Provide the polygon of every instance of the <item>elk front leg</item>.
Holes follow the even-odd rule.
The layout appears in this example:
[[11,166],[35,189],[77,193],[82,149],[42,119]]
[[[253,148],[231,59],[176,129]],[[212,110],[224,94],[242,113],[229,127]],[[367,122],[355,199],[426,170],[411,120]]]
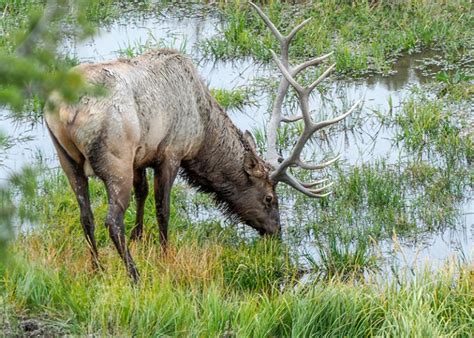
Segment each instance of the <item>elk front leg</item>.
[[92,258],[92,266],[94,270],[101,268],[98,256],[98,251],[94,235],[95,227],[93,213],[91,207],[88,186],[88,179],[85,174],[82,166],[77,163],[72,159],[58,142],[55,137],[51,134],[54,145],[57,151],[58,157],[61,165],[75,194],[80,210],[80,220]]
[[157,221],[159,226],[160,236],[160,242],[163,250],[166,251],[166,249],[168,238],[167,231],[168,233],[168,228],[170,209],[170,198],[171,188],[176,177],[180,165],[179,161],[168,158],[165,158],[155,169],[154,185],[155,195],[155,201]]
[[[109,234],[118,252],[125,264],[129,275],[130,275],[134,282],[139,282],[139,275],[132,257],[126,244],[125,235],[124,215],[127,208],[128,208],[132,186],[132,175],[133,171],[130,165],[130,170],[120,171],[118,168],[122,163],[116,163],[116,171],[114,176],[109,176],[103,179],[106,185],[109,199],[109,206],[108,213],[105,224],[109,231]],[[121,171],[122,175],[118,175]]]
[[148,193],[148,184],[146,176],[146,169],[136,169],[134,173],[133,183],[134,187],[136,202],[136,219],[135,226],[131,234],[131,240],[141,240],[143,233],[143,228],[144,208],[146,200]]

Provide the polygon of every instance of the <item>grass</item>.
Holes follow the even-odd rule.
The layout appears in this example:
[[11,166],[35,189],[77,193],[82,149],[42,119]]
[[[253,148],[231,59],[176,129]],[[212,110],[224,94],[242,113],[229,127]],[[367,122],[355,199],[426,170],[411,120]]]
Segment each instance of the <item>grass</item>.
[[[340,165],[326,172],[336,182],[332,196],[311,202],[286,187],[280,187],[281,205],[287,205],[287,223],[294,224],[289,230],[289,241],[293,248],[314,248],[306,257],[306,262],[319,279],[357,280],[375,274],[386,266],[385,258],[378,250],[378,243],[391,243],[394,233],[408,243],[441,234],[449,228],[462,230],[464,222],[462,204],[472,199],[473,179],[471,167],[474,147],[472,130],[469,126],[468,102],[460,101],[450,93],[437,96],[436,84],[413,89],[400,106],[389,105],[389,111],[378,114],[380,125],[392,131],[393,152],[402,154],[397,159],[389,161],[383,158],[373,158],[360,165]],[[309,181],[316,178],[300,172],[301,179]],[[287,129],[284,133],[295,134],[295,130]],[[471,258],[468,253],[465,258],[468,265]],[[316,150],[322,149],[317,139]]]
[[422,273],[415,279],[401,282],[389,281],[375,284],[362,281],[342,281],[336,277],[324,282],[301,283],[287,263],[275,262],[275,257],[285,257],[281,244],[270,241],[260,241],[242,246],[224,246],[215,236],[205,245],[173,239],[170,254],[163,258],[156,244],[150,241],[131,246],[142,273],[142,282],[137,286],[132,286],[111,244],[101,243],[102,260],[106,269],[103,273],[91,273],[85,242],[73,239],[80,235],[57,223],[19,237],[10,247],[13,257],[7,265],[2,267],[0,283],[0,301],[5,305],[0,315],[3,332],[8,335],[25,334],[24,328],[47,335],[78,335],[189,336],[395,336],[469,336],[474,328],[472,309],[474,303],[472,273],[467,266],[449,265],[434,274],[428,272]]
[[380,259],[382,258],[377,256],[370,240],[358,238],[355,241],[344,236],[340,237],[334,233],[330,233],[326,236],[319,236],[316,246],[317,254],[317,259],[314,255],[308,254],[304,255],[305,263],[309,265],[308,269],[316,279],[327,281],[336,279],[345,282],[350,281],[363,281],[366,276],[376,274],[380,269]]
[[456,101],[468,101],[474,94],[474,73],[473,69],[466,71],[459,69],[449,72],[445,71],[439,72],[436,76],[436,80],[442,84],[439,90],[439,96],[449,96]]
[[[415,239],[424,235],[442,232],[448,228],[458,228],[463,224],[462,205],[472,198],[473,181],[472,166],[474,148],[472,122],[469,114],[470,100],[461,100],[451,91],[439,96],[438,81],[427,85],[415,87],[399,106],[388,105],[387,110],[375,113],[365,112],[361,116],[356,115],[346,124],[350,127],[359,120],[376,124],[372,130],[383,128],[389,131],[386,135],[391,138],[392,146],[385,157],[367,157],[363,164],[348,165],[343,163],[313,176],[307,172],[295,170],[294,174],[306,182],[328,175],[335,183],[332,195],[326,198],[309,202],[305,197],[283,185],[279,187],[282,205],[288,209],[288,223],[298,225],[289,230],[297,246],[308,237],[317,238],[322,236],[326,239],[324,243],[312,242],[318,247],[319,256],[346,257],[348,265],[357,260],[355,247],[371,238],[376,242],[390,240],[394,232],[406,239]],[[321,149],[334,150],[334,145],[327,146],[326,139],[337,133],[341,134],[341,130],[329,130],[307,147],[306,159],[316,155],[320,158]],[[280,131],[279,149],[290,149],[300,131],[297,124],[293,126],[283,125]],[[261,153],[265,150],[264,131],[260,130],[254,133]],[[337,236],[339,249],[328,241],[333,235]],[[364,250],[364,258],[372,259],[370,250]],[[358,133],[357,129],[347,129],[349,140],[352,132]],[[330,264],[326,264],[326,270],[331,270]],[[341,252],[351,253],[349,258]],[[327,250],[335,255],[326,255]]]
[[[403,106],[401,113],[395,116],[393,121],[397,127],[397,132],[395,137],[397,142],[403,142],[404,147],[410,152],[414,153],[420,158],[435,158],[441,160],[444,165],[449,168],[456,165],[465,165],[465,162],[472,162],[474,154],[473,133],[468,124],[468,122],[461,106],[452,104],[449,100],[432,97],[418,89],[413,96],[407,98]],[[457,96],[457,92],[453,94]],[[453,99],[457,101],[457,97]]]
[[217,101],[223,109],[227,111],[231,109],[238,110],[242,111],[245,107],[254,105],[255,103],[252,98],[253,94],[252,90],[244,87],[238,87],[231,90],[223,89],[219,89],[215,88],[211,89],[211,94]]
[[[193,247],[182,248],[165,259],[158,256],[153,246],[134,251],[142,270],[143,280],[140,286],[132,287],[122,270],[121,264],[113,256],[106,260],[108,268],[106,273],[97,276],[83,271],[88,262],[84,257],[69,257],[66,264],[61,259],[66,253],[35,252],[36,257],[16,258],[15,265],[4,269],[1,296],[11,310],[0,315],[7,322],[36,318],[38,327],[47,333],[82,335],[86,334],[150,336],[173,335],[214,336],[230,335],[235,336],[358,336],[430,336],[434,335],[469,336],[473,329],[472,311],[473,299],[472,281],[468,270],[463,268],[455,273],[449,270],[433,275],[426,273],[413,282],[398,286],[393,281],[381,286],[362,283],[355,286],[334,279],[326,283],[295,284],[282,290],[275,288],[270,293],[263,290],[241,291],[223,282],[225,278],[219,267],[219,254],[211,247],[200,249]],[[235,274],[243,275],[249,272],[236,269]],[[21,334],[15,326],[9,332]]]
[[[293,58],[303,59],[335,50],[336,71],[342,74],[361,75],[373,72],[388,74],[391,70],[391,64],[403,53],[410,53],[424,49],[439,49],[441,54],[452,64],[458,62],[466,55],[472,55],[473,27],[473,18],[472,3],[468,1],[445,2],[441,1],[414,1],[380,2],[376,5],[364,0],[348,2],[333,0],[291,4],[287,2],[273,1],[260,4],[271,19],[284,32],[290,31],[289,23],[296,24],[307,18],[313,19],[295,39],[291,51]],[[253,57],[261,62],[271,60],[269,49],[279,50],[276,41],[261,20],[248,4],[237,0],[232,4],[221,2],[222,14],[226,19],[219,35],[204,42],[202,48],[208,57],[219,60],[246,57]]]

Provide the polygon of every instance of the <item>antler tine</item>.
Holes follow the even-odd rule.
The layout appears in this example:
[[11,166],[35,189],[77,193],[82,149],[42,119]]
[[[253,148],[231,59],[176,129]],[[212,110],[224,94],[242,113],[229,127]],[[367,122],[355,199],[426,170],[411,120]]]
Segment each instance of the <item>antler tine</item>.
[[300,182],[301,185],[306,188],[313,188],[314,186],[322,184],[328,181],[328,179],[322,179],[320,180],[319,180],[311,182]]
[[[298,94],[300,100],[300,104],[302,113],[302,117],[305,122],[305,126],[312,125],[308,104],[308,93],[309,93],[308,89],[300,85],[290,73],[289,71],[281,61],[273,50],[270,51],[275,62],[282,73],[284,77],[292,86]],[[281,122],[281,116],[280,119]]]
[[355,111],[355,109],[359,106],[362,101],[363,100],[358,100],[347,112],[335,118],[331,119],[330,119],[316,123],[313,126],[313,132],[315,132],[330,125],[337,123],[343,120]]
[[[300,95],[303,94],[303,87],[299,85],[290,73],[288,50],[289,52],[289,44],[299,30],[300,31],[310,20],[305,20],[292,30],[288,36],[284,37],[263,11],[256,5],[253,2],[249,1],[250,5],[254,8],[275,36],[280,43],[281,51],[281,60],[272,50],[271,53],[273,58],[284,76],[280,83],[278,91],[272,111],[271,118],[269,123],[267,136],[268,144],[266,155],[268,162],[275,168],[279,168],[279,157],[277,149],[277,131],[281,122],[293,122],[298,120],[301,118],[282,118],[282,105],[290,84],[298,91]],[[307,122],[310,121],[308,114],[303,114],[302,118],[304,118]]]
[[312,66],[320,64],[323,61],[327,59],[334,54],[334,52],[330,52],[330,53],[311,59],[298,65],[293,68],[292,75],[293,77],[297,76],[300,72],[309,67]]
[[329,166],[338,161],[341,157],[341,155],[339,155],[334,158],[326,162],[319,164],[312,164],[301,161],[298,161],[296,164],[303,169],[310,170],[320,170],[325,168]]
[[322,187],[315,189],[310,189],[308,190],[312,192],[313,193],[320,193],[328,189],[334,185],[334,182],[330,182],[330,183]]
[[301,115],[294,115],[296,116],[287,117],[283,117],[281,118],[281,122],[290,123],[298,121],[303,119],[303,116]]
[[288,82],[294,87],[296,91],[300,94],[304,93],[304,89],[293,77],[290,73],[288,69],[285,67],[276,54],[273,50],[270,50],[272,56],[275,62],[282,73]]
[[282,46],[288,46],[291,42],[296,34],[305,26],[313,19],[311,17],[305,20],[297,26],[286,36],[280,33],[280,32],[273,23],[263,11],[256,5],[253,2],[249,1],[250,5],[254,8],[265,23],[270,29],[277,39],[278,39]]
[[[304,194],[310,197],[315,198],[320,198],[328,196],[333,192],[329,192],[324,194],[319,193],[326,189],[322,189],[326,187],[324,187],[319,189],[309,189],[305,187],[295,178],[291,175],[287,173],[285,173],[280,180]],[[333,184],[330,184],[329,187]]]
[[[272,32],[280,43],[281,55],[279,56],[272,50],[270,50],[272,57],[283,76],[282,76],[278,91],[273,107],[267,133],[268,148],[266,154],[267,161],[273,166],[274,170],[270,175],[271,180],[283,182],[310,197],[317,198],[328,196],[331,192],[322,193],[331,187],[333,182],[317,188],[313,188],[327,182],[327,179],[307,183],[301,182],[287,172],[288,168],[297,166],[303,169],[316,170],[325,168],[339,160],[340,156],[320,164],[313,164],[302,161],[301,156],[304,147],[308,141],[318,130],[341,121],[352,113],[361,102],[360,100],[345,113],[335,118],[316,123],[311,118],[309,103],[310,94],[334,69],[336,64],[332,65],[312,83],[307,87],[302,86],[296,79],[297,75],[307,68],[318,64],[329,58],[333,52],[309,60],[291,68],[289,62],[289,45],[297,33],[309,23],[311,19],[306,19],[298,25],[286,36],[282,35],[264,12],[254,3],[249,2]],[[298,121],[304,120],[304,128],[289,156],[282,161],[277,149],[277,141],[278,129],[281,122],[289,123]],[[297,94],[301,113],[290,117],[282,117],[282,106],[290,85],[294,88]]]
[[287,35],[286,40],[287,38],[287,43],[290,43],[293,39],[296,34],[305,26],[312,20],[312,18],[308,18],[298,25]]
[[336,64],[331,65],[319,78],[312,83],[309,87],[305,88],[296,81],[294,77],[295,76],[304,69],[310,66],[321,62],[329,57],[333,53],[326,54],[321,57],[310,60],[298,66],[291,71],[288,70],[273,50],[270,50],[273,59],[284,76],[287,81],[291,84],[301,97],[305,92],[309,93],[312,92],[317,85],[322,81],[332,72],[336,65]]
[[256,5],[253,2],[249,1],[250,5],[254,8],[265,23],[270,29],[275,36],[279,41],[280,43],[284,43],[286,39],[285,38],[271,21],[265,13]]
[[307,88],[308,92],[311,93],[319,83],[320,83],[333,71],[336,66],[336,64],[332,64],[324,73]]

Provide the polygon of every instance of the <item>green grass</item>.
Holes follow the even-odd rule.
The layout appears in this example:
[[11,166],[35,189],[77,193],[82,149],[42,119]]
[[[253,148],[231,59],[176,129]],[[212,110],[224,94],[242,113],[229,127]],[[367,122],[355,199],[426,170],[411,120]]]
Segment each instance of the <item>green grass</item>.
[[[294,173],[306,182],[328,175],[335,183],[332,195],[323,199],[310,201],[299,193],[283,185],[278,186],[282,205],[289,205],[289,223],[295,225],[289,229],[291,239],[296,247],[309,236],[326,239],[321,243],[316,240],[311,241],[318,248],[319,256],[334,258],[334,262],[324,262],[323,271],[332,271],[334,266],[345,266],[336,262],[343,258],[349,267],[362,258],[368,268],[373,258],[370,247],[360,246],[371,238],[376,242],[390,240],[394,232],[408,241],[423,235],[441,232],[448,228],[459,228],[464,224],[462,205],[472,197],[474,178],[472,168],[474,150],[472,122],[469,114],[470,100],[459,100],[451,94],[437,95],[439,83],[435,82],[415,88],[398,106],[389,105],[386,110],[372,114],[367,112],[360,116],[354,116],[354,121],[374,119],[377,127],[387,129],[392,143],[391,158],[373,157],[368,153],[363,164],[349,165],[341,163],[321,173],[312,174],[295,168]],[[297,124],[293,126],[284,125],[280,131],[279,148],[290,150],[300,132]],[[320,158],[321,150],[326,148],[326,136],[342,132],[337,130],[329,130],[320,140],[316,137],[305,158],[311,159],[311,151]],[[261,154],[265,150],[264,131],[258,130],[255,134]],[[333,236],[337,237],[337,245],[331,245],[330,240]],[[356,254],[359,246],[364,255]],[[339,272],[345,273],[342,267]]]
[[457,101],[469,101],[473,97],[474,93],[474,71],[472,68],[467,70],[457,69],[453,71],[449,72],[444,71],[440,72],[436,75],[436,80],[441,83],[441,87],[439,90],[439,96],[448,96]]
[[424,92],[418,91],[419,92],[407,98],[400,113],[394,116],[393,122],[397,128],[396,139],[397,142],[402,142],[404,147],[410,152],[415,154],[419,158],[431,158],[440,159],[447,168],[462,165],[473,160],[474,150],[473,137],[473,132],[467,123],[469,121],[463,113],[462,106],[454,105],[448,100],[441,98],[435,98]]
[[[330,0],[291,4],[287,2],[272,1],[261,5],[272,20],[283,32],[287,32],[296,24],[307,18],[313,19],[295,39],[290,51],[294,59],[303,59],[331,51],[335,51],[336,70],[341,74],[361,75],[372,72],[388,74],[391,70],[391,64],[403,53],[410,53],[424,49],[438,49],[440,54],[451,63],[459,62],[465,55],[472,55],[473,25],[474,20],[471,1],[446,2],[442,1],[413,1],[381,2],[377,5],[373,5],[368,1],[344,1]],[[222,14],[226,20],[220,34],[204,42],[202,48],[208,57],[219,60],[246,57],[252,57],[261,61],[271,60],[269,49],[279,50],[276,41],[261,20],[248,4],[237,0],[232,4],[221,2]]]
[[[376,266],[370,242],[389,241],[394,233],[407,240],[430,234],[461,227],[463,223],[462,218],[461,205],[469,197],[472,190],[472,178],[467,166],[456,169],[442,169],[437,165],[424,161],[411,161],[404,163],[389,164],[383,160],[347,168],[343,167],[336,169],[333,178],[335,182],[332,196],[318,200],[309,200],[284,186],[279,187],[283,205],[290,204],[289,222],[295,225],[287,229],[290,233],[290,241],[296,248],[309,237],[319,239],[310,241],[318,248],[321,257],[328,257],[334,260],[321,262],[323,271],[334,271],[335,267],[342,267],[338,271],[345,275],[344,268],[351,266],[371,269]],[[346,264],[340,264],[344,258]]]
[[231,90],[223,89],[217,89],[215,88],[211,89],[211,93],[224,110],[228,110],[232,109],[237,110],[242,110],[248,106],[254,105],[255,103],[252,99],[252,95],[254,94],[249,88],[238,87]]
[[374,274],[379,272],[379,266],[381,257],[377,256],[371,242],[370,238],[365,238],[359,237],[354,240],[343,236],[339,237],[336,233],[332,232],[325,236],[318,235],[316,246],[318,259],[309,254],[304,255],[305,261],[309,265],[308,269],[317,279],[324,280],[333,280],[335,279],[343,281],[364,280],[365,276]]
[[[225,335],[254,337],[279,336],[469,336],[474,328],[472,309],[474,303],[472,273],[464,266],[448,266],[436,273],[420,273],[416,279],[397,284],[394,280],[375,284],[368,282],[342,282],[337,278],[324,282],[299,283],[289,271],[282,272],[283,276],[290,277],[285,283],[276,283],[265,262],[274,260],[276,243],[264,242],[257,244],[260,248],[258,252],[241,247],[237,250],[221,246],[218,241],[206,246],[195,245],[191,242],[175,244],[166,258],[161,257],[157,246],[150,242],[133,246],[133,251],[142,273],[142,282],[137,286],[132,286],[115,252],[110,245],[100,247],[106,271],[94,274],[90,271],[84,242],[59,230],[53,235],[63,237],[54,239],[47,228],[16,240],[10,249],[15,253],[9,265],[3,268],[0,281],[0,302],[7,305],[0,314],[0,323],[4,323],[3,333],[24,335],[19,327],[23,322],[33,319],[43,334],[163,336],[221,336]],[[260,271],[266,271],[264,279],[274,283],[261,285]],[[253,288],[240,288],[242,281],[245,285],[252,284]],[[51,243],[62,241],[59,247]]]

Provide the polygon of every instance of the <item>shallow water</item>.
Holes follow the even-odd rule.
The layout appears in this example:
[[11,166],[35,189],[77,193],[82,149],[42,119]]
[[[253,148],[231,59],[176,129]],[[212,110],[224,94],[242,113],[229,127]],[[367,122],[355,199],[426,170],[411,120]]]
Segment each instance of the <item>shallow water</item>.
[[[150,44],[177,48],[191,55],[198,65],[199,72],[211,87],[229,89],[250,84],[253,80],[275,73],[272,68],[255,65],[250,59],[233,63],[227,62],[212,63],[203,61],[196,46],[198,42],[217,33],[220,21],[212,16],[196,17],[176,17],[165,15],[160,17],[127,17],[101,29],[96,37],[84,42],[66,41],[63,51],[83,62],[93,62],[113,59],[120,56],[120,50],[128,48],[137,51],[139,45]],[[331,114],[342,113],[343,109],[359,98],[364,98],[363,108],[348,121],[348,125],[354,125],[347,131],[331,135],[330,141],[319,144],[326,150],[342,154],[342,161],[349,165],[366,163],[382,158],[393,164],[404,155],[402,149],[393,146],[393,130],[381,126],[372,112],[386,112],[389,108],[390,102],[393,107],[399,106],[410,91],[411,86],[422,83],[427,80],[416,67],[418,61],[423,55],[402,56],[395,66],[396,74],[389,76],[372,76],[367,79],[349,82],[337,81],[331,84],[326,95],[330,100],[323,102],[316,96],[312,103],[321,114]],[[419,262],[428,260],[435,265],[441,264],[445,259],[455,255],[461,258],[472,259],[474,255],[474,205],[472,199],[462,206],[462,220],[457,229],[451,229],[441,233],[427,234],[420,239],[411,240],[406,243],[400,241],[400,248],[395,249],[393,240],[378,244],[386,257],[391,257],[404,266],[412,266]],[[39,160],[51,167],[59,166],[48,134],[43,125],[38,124],[31,127],[22,125],[17,126],[9,120],[1,120],[0,130],[14,136],[31,136],[33,140],[18,144],[9,150],[0,173],[0,179],[5,180],[9,173],[17,170],[26,164],[32,164]],[[239,128],[252,130],[263,127],[269,105],[267,94],[257,95],[259,106],[247,108],[242,112],[228,112],[231,118]],[[310,246],[304,250],[313,251]]]

